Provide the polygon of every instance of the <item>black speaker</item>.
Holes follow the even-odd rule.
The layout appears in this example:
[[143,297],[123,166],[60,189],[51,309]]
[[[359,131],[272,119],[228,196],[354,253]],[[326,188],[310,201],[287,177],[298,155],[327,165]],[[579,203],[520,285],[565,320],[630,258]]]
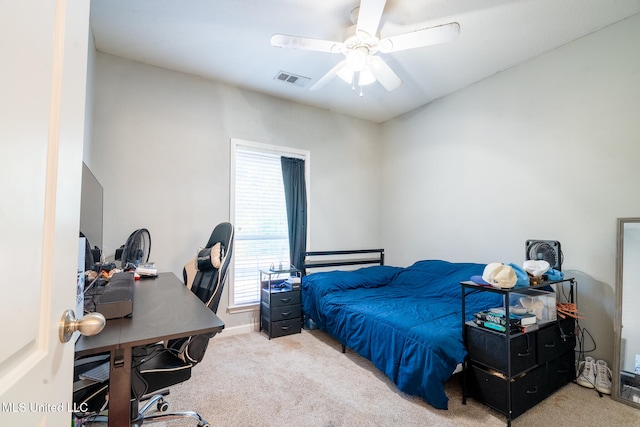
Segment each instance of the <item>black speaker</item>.
[[104,315],[105,319],[111,319],[131,316],[133,311],[134,291],[134,272],[122,272],[114,274],[107,285],[105,285],[105,290],[96,302],[96,311]]
[[525,260],[543,260],[548,262],[551,268],[561,271],[563,256],[561,249],[561,245],[559,241],[549,240],[527,240],[525,243]]

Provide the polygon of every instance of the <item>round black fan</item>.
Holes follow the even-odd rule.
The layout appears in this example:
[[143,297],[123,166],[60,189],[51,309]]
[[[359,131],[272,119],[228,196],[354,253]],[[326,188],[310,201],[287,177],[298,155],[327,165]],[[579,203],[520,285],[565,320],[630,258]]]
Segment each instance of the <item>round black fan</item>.
[[563,255],[561,250],[560,241],[542,240],[526,240],[526,260],[543,260],[548,262],[551,268],[561,271],[561,268],[563,260]]
[[144,228],[135,231],[129,236],[124,246],[121,258],[121,264],[123,269],[126,269],[128,266],[134,268],[143,263],[148,262],[151,245],[151,240],[149,231]]

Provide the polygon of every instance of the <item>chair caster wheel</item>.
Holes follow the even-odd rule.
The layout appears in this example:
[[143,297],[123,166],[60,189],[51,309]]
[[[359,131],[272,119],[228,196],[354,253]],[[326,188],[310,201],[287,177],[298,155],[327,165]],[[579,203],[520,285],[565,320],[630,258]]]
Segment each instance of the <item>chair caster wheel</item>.
[[210,427],[209,423],[200,423],[199,422],[198,427]]
[[161,412],[165,412],[167,411],[169,407],[169,403],[165,401],[162,399],[160,399],[157,403],[157,410]]

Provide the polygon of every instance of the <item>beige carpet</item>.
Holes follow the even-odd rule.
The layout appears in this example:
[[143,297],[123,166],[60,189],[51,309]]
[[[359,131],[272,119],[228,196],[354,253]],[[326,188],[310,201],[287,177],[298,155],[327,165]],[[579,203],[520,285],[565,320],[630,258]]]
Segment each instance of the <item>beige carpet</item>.
[[[270,340],[262,333],[227,336],[223,333],[213,338],[203,361],[194,368],[192,379],[171,389],[171,393],[167,398],[171,405],[170,410],[196,410],[214,426],[304,426],[323,427],[346,426],[503,426],[507,423],[502,415],[470,399],[462,406],[460,380],[455,377],[446,384],[446,391],[450,399],[448,410],[437,410],[418,398],[399,392],[395,386],[369,362],[349,350],[343,354],[338,343],[322,332],[316,330]],[[600,398],[596,392],[573,384],[569,384],[512,422],[513,426],[541,427],[564,426],[640,426],[640,411],[614,401],[607,396]],[[195,422],[172,421],[157,425],[175,426],[194,426]]]

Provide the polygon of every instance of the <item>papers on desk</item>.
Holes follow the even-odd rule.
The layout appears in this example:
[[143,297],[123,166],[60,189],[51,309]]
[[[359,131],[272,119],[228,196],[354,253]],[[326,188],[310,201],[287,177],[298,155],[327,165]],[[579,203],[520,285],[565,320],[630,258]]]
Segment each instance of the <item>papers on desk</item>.
[[148,262],[150,263],[145,263],[141,264],[136,268],[135,273],[136,273],[141,277],[156,277],[158,274],[157,269],[154,262]]

